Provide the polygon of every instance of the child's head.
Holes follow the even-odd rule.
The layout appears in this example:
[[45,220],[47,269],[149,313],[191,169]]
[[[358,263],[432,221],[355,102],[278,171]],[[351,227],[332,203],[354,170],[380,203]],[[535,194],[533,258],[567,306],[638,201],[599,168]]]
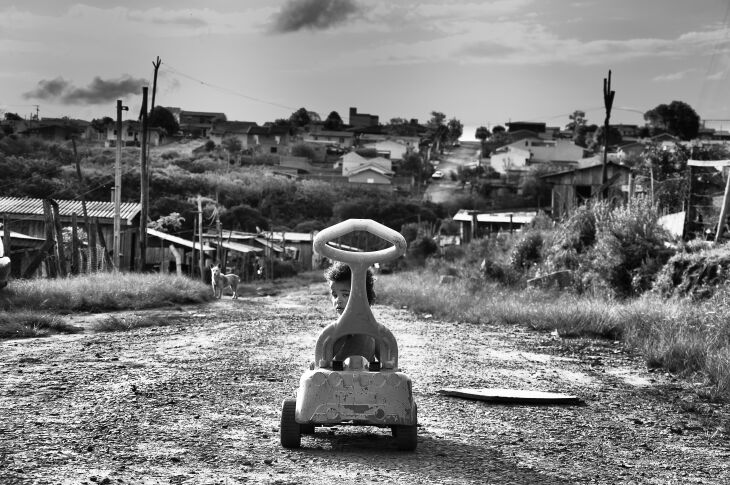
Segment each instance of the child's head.
[[[332,304],[339,315],[343,312],[349,298],[351,286],[351,269],[347,264],[340,262],[333,262],[335,263],[324,271],[324,275],[330,285]],[[374,279],[372,271],[368,268],[366,272],[366,290],[368,303],[372,304],[375,298],[374,287]]]

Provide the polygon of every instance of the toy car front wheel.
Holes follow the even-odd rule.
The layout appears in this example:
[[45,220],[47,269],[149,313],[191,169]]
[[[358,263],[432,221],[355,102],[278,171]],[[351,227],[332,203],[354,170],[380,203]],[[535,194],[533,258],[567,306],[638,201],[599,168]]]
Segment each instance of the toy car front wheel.
[[414,403],[414,425],[399,425],[391,426],[391,430],[394,442],[397,449],[405,451],[412,451],[416,449],[417,445],[417,409]]
[[287,399],[283,400],[280,429],[280,437],[281,445],[286,448],[299,448],[301,445],[301,433],[300,424],[295,421],[296,400],[292,399]]

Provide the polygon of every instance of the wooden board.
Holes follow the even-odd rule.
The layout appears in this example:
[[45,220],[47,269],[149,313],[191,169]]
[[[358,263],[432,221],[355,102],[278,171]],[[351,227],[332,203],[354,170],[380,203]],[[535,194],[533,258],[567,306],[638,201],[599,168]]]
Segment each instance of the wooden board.
[[536,391],[511,389],[493,388],[445,388],[438,391],[440,394],[468,399],[498,403],[521,404],[581,404],[582,402],[577,396],[559,393]]

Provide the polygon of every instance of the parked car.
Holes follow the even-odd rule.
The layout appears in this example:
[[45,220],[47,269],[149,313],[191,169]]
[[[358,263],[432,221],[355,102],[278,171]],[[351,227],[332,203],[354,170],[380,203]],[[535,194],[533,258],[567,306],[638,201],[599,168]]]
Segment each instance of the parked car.
[[444,175],[442,171],[438,170],[433,173],[432,178],[436,179],[440,179],[443,178]]

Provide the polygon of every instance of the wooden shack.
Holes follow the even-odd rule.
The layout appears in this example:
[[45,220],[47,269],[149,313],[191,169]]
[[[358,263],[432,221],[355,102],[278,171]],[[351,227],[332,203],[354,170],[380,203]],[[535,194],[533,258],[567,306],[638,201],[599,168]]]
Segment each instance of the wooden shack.
[[541,178],[552,186],[551,208],[553,218],[560,219],[570,214],[575,207],[582,205],[591,198],[599,197],[602,191],[606,188],[609,199],[626,201],[627,195],[621,188],[629,185],[630,168],[612,161],[607,161],[607,180],[605,188],[602,183],[602,160],[597,158],[580,161],[576,168],[555,173],[544,175]]
[[[44,199],[34,198],[0,197],[0,214],[4,219],[11,230],[35,238],[47,239],[47,234],[46,220],[44,212]],[[120,207],[120,226],[121,230],[120,249],[120,270],[133,270],[139,235],[139,222],[141,207],[139,203],[122,203]],[[86,201],[86,207],[89,218],[98,228],[97,246],[104,246],[108,253],[113,250],[114,232],[114,216],[115,210],[113,202],[99,201]],[[59,223],[63,227],[70,227],[75,217],[78,227],[84,227],[84,213],[81,200],[55,200],[58,206]]]

